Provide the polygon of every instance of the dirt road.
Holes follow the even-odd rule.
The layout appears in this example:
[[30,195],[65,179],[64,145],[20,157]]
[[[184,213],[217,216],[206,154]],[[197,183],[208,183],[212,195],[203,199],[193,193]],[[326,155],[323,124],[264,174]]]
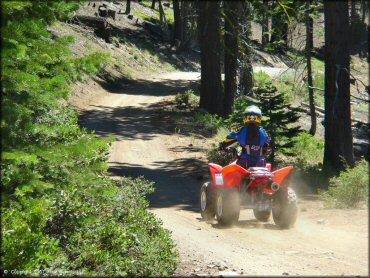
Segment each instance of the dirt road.
[[151,210],[162,220],[165,227],[171,230],[180,255],[180,267],[175,275],[238,275],[329,275],[333,276],[346,275],[368,275],[368,210],[324,210],[319,201],[305,200],[302,195],[299,204],[300,212],[295,228],[288,230],[279,230],[272,222],[264,223],[256,222],[250,210],[242,210],[238,225],[230,228],[221,228],[215,223],[202,222],[198,209],[198,193],[200,182],[189,175],[189,169],[199,168],[204,163],[199,148],[206,140],[183,135],[169,124],[168,114],[158,111],[157,107],[163,98],[173,95],[192,80],[198,78],[200,74],[188,73],[171,73],[122,84],[118,86],[109,86],[104,83],[84,88],[93,92],[86,96],[83,103],[77,98],[73,101],[81,111],[81,124],[91,130],[95,130],[98,136],[114,135],[119,139],[111,146],[110,171],[115,178],[124,175],[143,176],[155,182],[157,190],[150,198]]

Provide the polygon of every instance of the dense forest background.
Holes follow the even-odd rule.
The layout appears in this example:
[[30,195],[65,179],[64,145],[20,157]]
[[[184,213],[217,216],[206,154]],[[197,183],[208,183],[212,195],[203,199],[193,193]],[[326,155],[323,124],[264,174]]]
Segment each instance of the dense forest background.
[[[99,138],[79,125],[77,112],[66,102],[74,85],[90,75],[98,75],[113,83],[110,69],[114,68],[128,79],[134,79],[137,72],[180,69],[175,60],[162,61],[160,52],[173,53],[184,60],[191,55],[199,65],[201,74],[200,84],[177,94],[173,102],[179,130],[195,129],[216,142],[242,123],[242,111],[250,104],[258,104],[264,112],[263,124],[272,138],[270,159],[277,167],[288,162],[295,165],[301,178],[306,180],[330,204],[337,207],[360,206],[368,203],[368,120],[369,84],[360,66],[369,61],[368,45],[369,1],[261,1],[131,1],[122,2],[10,1],[2,1],[2,49],[1,53],[2,111],[1,127],[2,151],[1,171],[2,191],[2,269],[25,269],[36,274],[40,271],[94,275],[166,276],[174,273],[177,266],[177,255],[170,234],[147,209],[149,204],[146,198],[154,189],[153,183],[143,178],[124,178],[113,182],[108,172],[109,147],[114,138]],[[53,29],[68,28],[80,29],[82,24],[93,28],[91,37],[109,44],[127,46],[127,59],[123,63],[113,54],[91,48],[76,57],[70,47],[78,42],[78,37],[54,35]],[[292,70],[280,78],[273,78],[262,72],[254,72],[252,62],[257,57],[266,57],[259,53],[270,53],[286,61]],[[151,43],[137,37],[133,40],[113,23],[117,14],[124,14],[131,20],[141,20],[143,28],[155,38]],[[213,145],[205,150],[210,161],[225,163],[228,158]],[[138,9],[136,4],[151,10],[149,15]],[[308,126],[302,126],[302,113],[308,118]],[[260,39],[251,33],[258,26]],[[87,14],[98,3],[98,12]],[[321,31],[322,42],[317,39]],[[197,68],[185,63],[188,68]]]

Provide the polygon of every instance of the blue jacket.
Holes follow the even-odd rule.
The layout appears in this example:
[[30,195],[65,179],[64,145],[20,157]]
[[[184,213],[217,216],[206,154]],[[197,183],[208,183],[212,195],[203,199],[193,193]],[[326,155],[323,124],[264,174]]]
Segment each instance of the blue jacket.
[[270,139],[267,134],[265,130],[263,128],[259,127],[259,137],[254,138],[248,141],[248,126],[245,126],[238,131],[234,131],[229,134],[224,142],[227,143],[231,143],[229,144],[236,142],[237,140],[243,149],[242,153],[242,157],[244,155],[256,157],[261,157],[263,153],[262,152],[263,148],[269,145],[270,141]]

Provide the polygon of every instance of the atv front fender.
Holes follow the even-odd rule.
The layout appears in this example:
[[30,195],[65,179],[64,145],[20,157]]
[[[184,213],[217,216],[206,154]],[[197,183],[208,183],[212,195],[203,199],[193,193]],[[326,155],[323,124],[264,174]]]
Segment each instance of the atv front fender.
[[216,187],[220,187],[220,186],[224,187],[235,186],[239,187],[242,180],[248,173],[248,171],[240,166],[236,164],[230,164],[224,167],[221,166],[213,163],[209,163],[208,165],[212,176],[213,183]]
[[279,184],[279,185],[283,185],[282,184],[287,177],[291,174],[293,170],[293,166],[288,166],[274,171],[272,172],[274,175],[273,181]]

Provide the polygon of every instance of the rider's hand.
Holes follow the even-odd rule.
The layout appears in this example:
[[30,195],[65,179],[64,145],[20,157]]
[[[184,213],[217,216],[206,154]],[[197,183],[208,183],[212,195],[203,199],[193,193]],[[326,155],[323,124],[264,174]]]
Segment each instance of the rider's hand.
[[225,151],[228,152],[232,153],[234,148],[230,147],[226,147]]

